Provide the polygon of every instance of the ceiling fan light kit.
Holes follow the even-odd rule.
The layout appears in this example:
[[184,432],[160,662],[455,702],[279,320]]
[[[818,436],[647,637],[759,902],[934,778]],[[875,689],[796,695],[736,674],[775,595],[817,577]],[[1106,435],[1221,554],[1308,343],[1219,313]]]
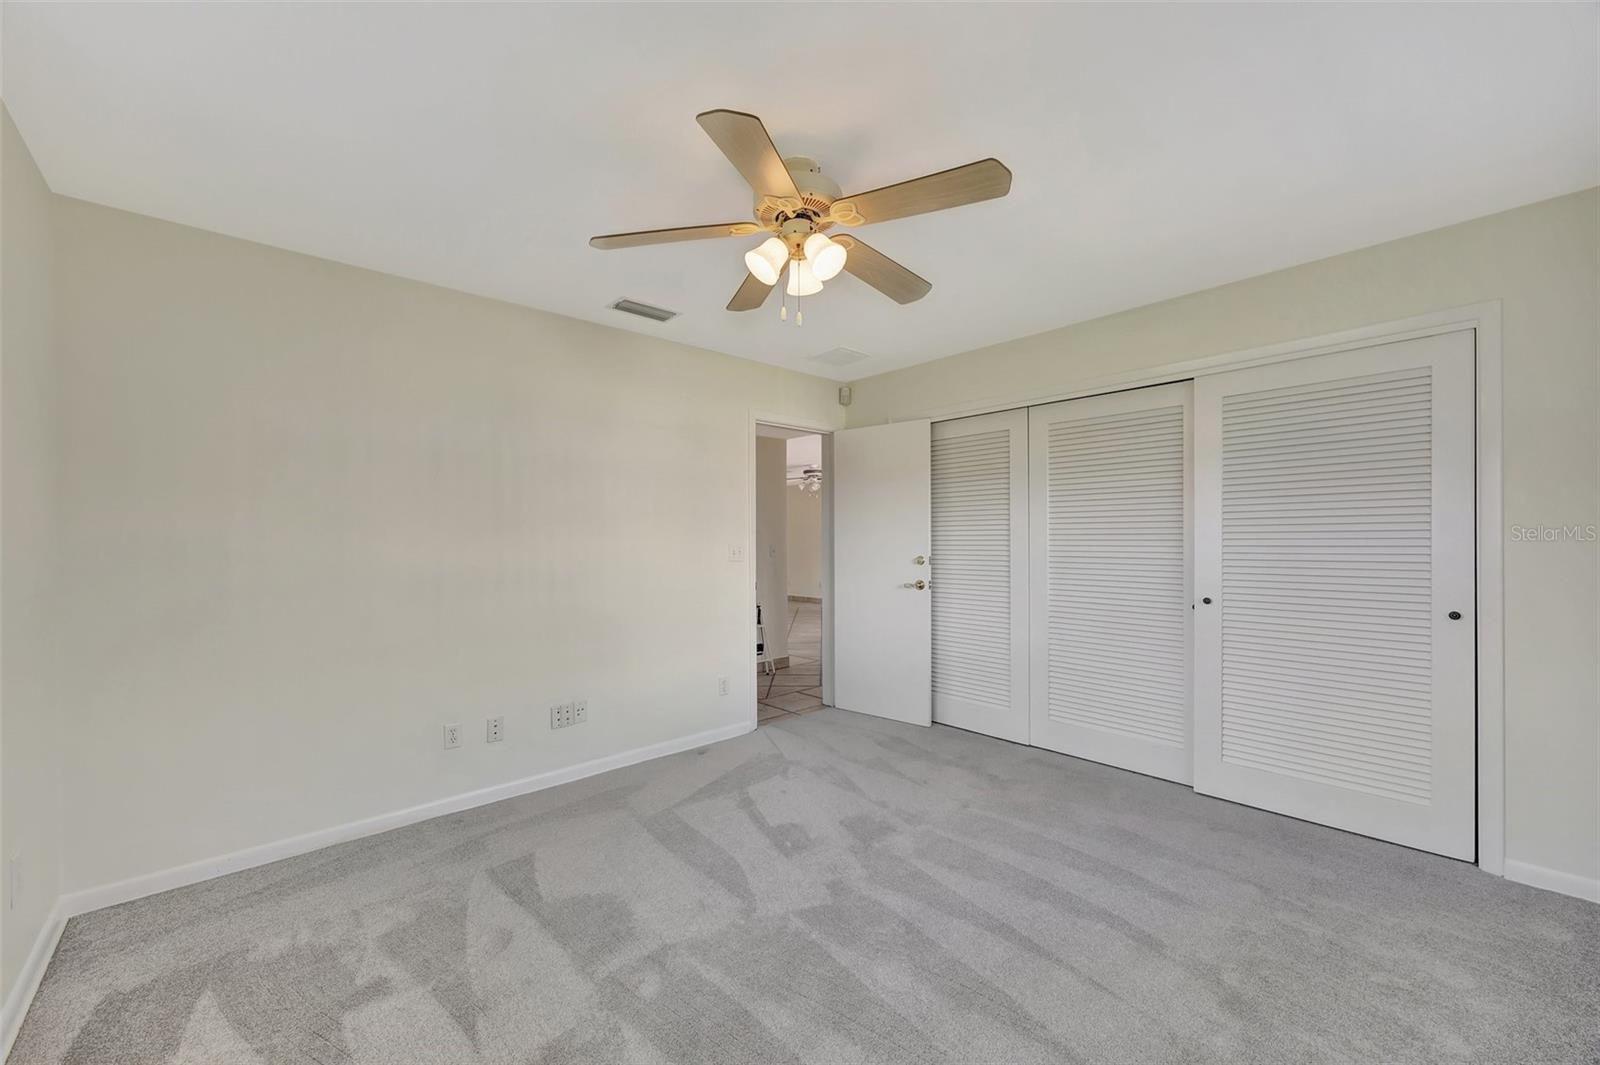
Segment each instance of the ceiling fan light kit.
[[[853,236],[829,237],[825,231],[837,225],[852,227],[941,210],[1004,196],[1010,191],[1011,171],[993,158],[847,197],[812,158],[779,156],[760,118],[746,113],[719,109],[699,114],[696,119],[755,192],[753,221],[612,234],[591,238],[591,246],[604,249],[767,233],[767,239],[744,255],[747,275],[727,307],[731,311],[754,310],[763,304],[788,267],[784,295],[796,297],[796,324],[801,322],[798,299],[821,291],[824,283],[847,271],[901,304],[914,302],[930,292],[932,284]],[[787,301],[780,304],[780,318],[787,319]]]

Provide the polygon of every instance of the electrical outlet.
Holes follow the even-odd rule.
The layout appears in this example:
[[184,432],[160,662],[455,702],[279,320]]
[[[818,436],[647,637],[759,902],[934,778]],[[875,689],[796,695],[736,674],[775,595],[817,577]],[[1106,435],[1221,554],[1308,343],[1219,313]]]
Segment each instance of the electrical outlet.
[[728,561],[736,563],[745,561],[745,549],[743,545],[729,545],[728,550]]
[[459,748],[461,744],[461,726],[457,724],[444,725],[444,749],[451,749]]
[[558,729],[571,726],[574,722],[574,708],[572,702],[551,706],[551,729]]
[[579,699],[574,701],[573,706],[573,724],[581,724],[587,722],[587,704],[585,699]]
[[727,696],[729,693],[729,677],[723,676],[718,678],[718,696]]
[[497,716],[486,719],[486,743],[497,743],[503,739],[504,723],[504,716]]

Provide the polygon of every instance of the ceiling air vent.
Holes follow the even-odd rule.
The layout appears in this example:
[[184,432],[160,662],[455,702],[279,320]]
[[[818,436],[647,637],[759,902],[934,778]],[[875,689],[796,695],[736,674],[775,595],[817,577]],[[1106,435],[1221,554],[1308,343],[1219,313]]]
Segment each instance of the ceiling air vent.
[[866,354],[848,348],[840,347],[809,357],[812,360],[835,367],[849,365],[869,358]]
[[610,305],[612,309],[658,322],[665,322],[677,316],[678,312],[669,310],[622,297]]

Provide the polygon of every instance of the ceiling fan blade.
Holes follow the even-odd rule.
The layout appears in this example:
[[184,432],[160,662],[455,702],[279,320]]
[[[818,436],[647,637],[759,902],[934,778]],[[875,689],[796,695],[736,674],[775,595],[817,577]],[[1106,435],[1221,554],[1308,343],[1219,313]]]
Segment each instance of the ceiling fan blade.
[[764,231],[760,226],[749,222],[732,223],[640,231],[611,234],[592,237],[589,243],[596,249],[617,249],[657,244],[757,234]]
[[945,209],[1005,196],[1011,189],[1012,173],[996,159],[991,158],[855,195],[841,197],[833,206],[834,219],[851,225],[874,223]]
[[832,238],[846,248],[848,255],[845,265],[847,271],[901,304],[915,302],[931,292],[931,283],[853,236],[841,234]]
[[765,303],[771,292],[777,285],[766,285],[748,272],[743,282],[726,307],[730,311],[745,311],[757,309]]
[[799,198],[800,194],[763,124],[757,116],[732,110],[719,109],[697,114],[697,121],[759,196]]

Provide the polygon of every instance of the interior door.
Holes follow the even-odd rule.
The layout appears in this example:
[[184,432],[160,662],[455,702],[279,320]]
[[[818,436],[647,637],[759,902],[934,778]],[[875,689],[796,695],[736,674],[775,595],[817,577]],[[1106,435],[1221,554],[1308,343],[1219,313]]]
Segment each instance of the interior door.
[[833,437],[834,605],[834,701],[839,708],[922,725],[931,725],[931,647],[930,546],[930,422],[918,420],[839,431]]
[[1033,586],[1031,640],[1031,736],[1034,745],[1184,783],[1191,781],[1191,611],[1189,592],[1189,382],[1066,401],[1030,409],[1030,509]]
[[1474,335],[1466,331],[1217,374],[1196,382],[1196,788],[1217,796],[1463,859],[1475,854],[1474,547]]
[[1020,743],[1029,742],[1028,702],[1027,411],[1015,410],[936,423],[932,427],[932,615],[933,629],[932,662],[933,720]]

